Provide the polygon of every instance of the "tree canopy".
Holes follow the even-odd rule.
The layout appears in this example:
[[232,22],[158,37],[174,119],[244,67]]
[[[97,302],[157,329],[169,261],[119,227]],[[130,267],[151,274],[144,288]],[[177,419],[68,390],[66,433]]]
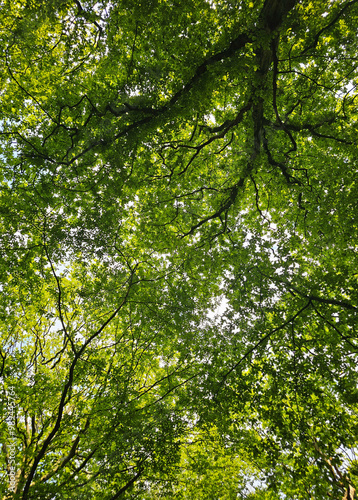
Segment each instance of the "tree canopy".
[[256,0],[95,0],[3,0],[0,15],[0,245],[1,300],[0,307],[1,443],[1,499],[133,499],[303,500],[353,499],[358,485],[358,408],[357,363],[358,258],[357,253],[358,203],[357,171],[358,1]]

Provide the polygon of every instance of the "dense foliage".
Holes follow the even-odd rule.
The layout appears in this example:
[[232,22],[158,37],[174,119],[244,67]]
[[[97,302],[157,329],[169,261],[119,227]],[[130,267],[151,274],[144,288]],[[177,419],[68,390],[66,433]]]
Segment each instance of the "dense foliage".
[[353,499],[358,483],[357,309],[358,305],[358,196],[357,169],[358,1],[240,0],[112,0],[3,0],[0,15],[0,165],[1,379],[1,499],[23,499],[221,499]]

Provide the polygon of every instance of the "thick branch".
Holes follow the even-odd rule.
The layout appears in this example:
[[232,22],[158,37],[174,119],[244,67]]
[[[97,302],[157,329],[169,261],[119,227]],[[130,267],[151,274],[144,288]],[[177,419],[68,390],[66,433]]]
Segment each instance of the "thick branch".
[[59,405],[57,417],[55,424],[53,428],[45,440],[38,454],[34,459],[33,465],[30,471],[23,491],[22,500],[27,500],[30,486],[38,465],[46,453],[48,447],[60,428],[64,409],[66,405],[66,401],[68,394],[72,388],[74,376],[74,371],[81,356],[87,347],[104,329],[114,318],[126,303],[132,285],[133,277],[133,273],[131,273],[126,294],[118,307],[111,315],[93,335],[89,337],[78,352],[76,352],[70,367],[68,376],[68,380],[64,387]]
[[134,483],[142,474],[144,470],[143,468],[140,468],[137,474],[131,479],[113,496],[112,496],[110,500],[115,500],[117,499],[131,487]]

